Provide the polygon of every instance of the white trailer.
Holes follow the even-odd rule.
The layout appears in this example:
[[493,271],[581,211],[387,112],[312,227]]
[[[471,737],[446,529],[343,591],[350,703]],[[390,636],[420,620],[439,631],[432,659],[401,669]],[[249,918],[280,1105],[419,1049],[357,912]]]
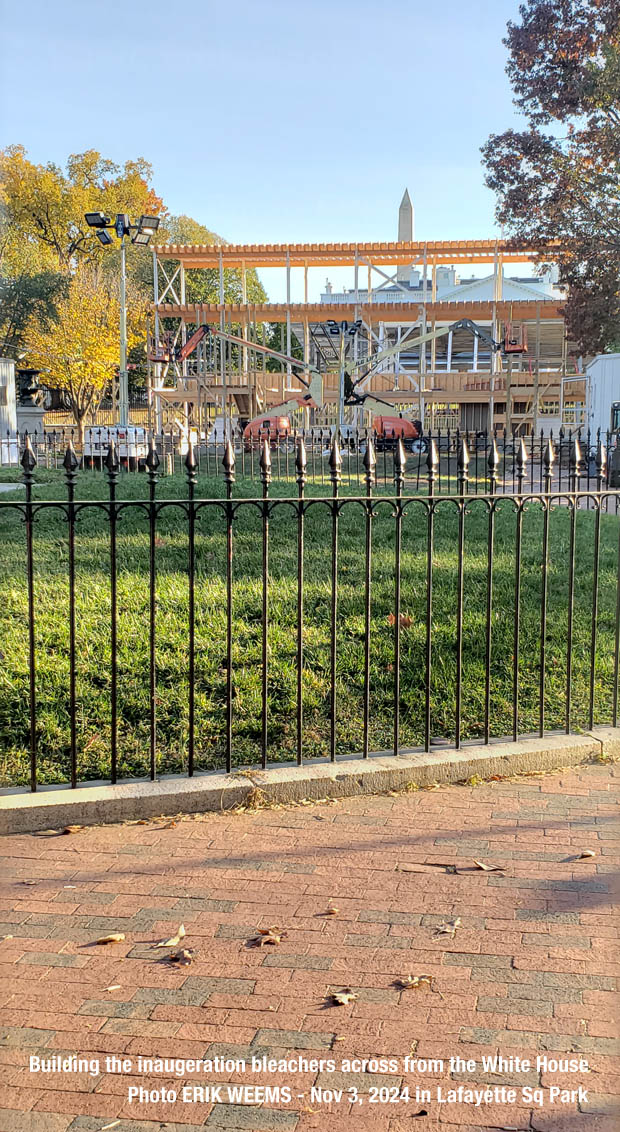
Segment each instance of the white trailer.
[[115,425],[113,426],[89,427],[84,430],[84,445],[83,450],[84,462],[86,466],[101,466],[108,450],[110,440],[114,440],[117,454],[120,464],[133,470],[142,464],[148,453],[148,440],[147,431],[144,427]]
[[608,432],[617,434],[620,429],[620,353],[598,354],[586,367],[587,387],[587,427],[590,431],[591,437],[595,437],[599,428],[603,437]]

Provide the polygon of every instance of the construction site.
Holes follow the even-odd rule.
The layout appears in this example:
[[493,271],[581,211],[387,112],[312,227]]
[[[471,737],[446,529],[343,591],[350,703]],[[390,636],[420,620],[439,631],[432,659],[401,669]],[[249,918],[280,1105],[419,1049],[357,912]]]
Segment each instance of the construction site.
[[[420,241],[413,239],[413,207],[406,191],[399,209],[397,242],[251,245],[166,245],[153,248],[154,328],[149,341],[149,393],[154,427],[161,428],[174,423],[196,427],[201,435],[215,418],[242,426],[261,413],[286,412],[294,425],[370,427],[377,412],[419,420],[425,430],[450,428],[478,432],[504,429],[523,435],[579,428],[585,420],[586,379],[566,337],[563,313],[564,296],[553,270],[538,270],[541,248],[514,246],[502,239]],[[248,303],[247,274],[257,268],[270,295],[268,268],[284,271],[285,301]],[[186,299],[192,271],[208,269],[219,282],[219,303],[191,303]],[[351,286],[335,292],[328,278],[319,299],[310,293],[309,274],[316,269],[349,274]],[[225,303],[224,274],[231,268],[241,274],[241,303]],[[279,349],[273,349],[274,329],[279,327]],[[292,301],[292,293],[303,295],[303,302]]]

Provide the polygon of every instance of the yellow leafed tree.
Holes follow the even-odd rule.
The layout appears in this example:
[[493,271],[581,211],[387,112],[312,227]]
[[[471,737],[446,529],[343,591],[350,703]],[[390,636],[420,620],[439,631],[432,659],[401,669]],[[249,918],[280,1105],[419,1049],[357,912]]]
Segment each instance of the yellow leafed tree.
[[[25,332],[28,364],[50,372],[45,382],[65,392],[82,442],[87,414],[97,409],[112,380],[119,358],[119,323],[120,309],[118,295],[94,266],[82,266],[71,276],[65,297],[57,303],[57,320],[50,326],[42,327],[36,319],[31,320]],[[128,347],[132,347],[139,339],[140,304],[134,299],[128,303]]]

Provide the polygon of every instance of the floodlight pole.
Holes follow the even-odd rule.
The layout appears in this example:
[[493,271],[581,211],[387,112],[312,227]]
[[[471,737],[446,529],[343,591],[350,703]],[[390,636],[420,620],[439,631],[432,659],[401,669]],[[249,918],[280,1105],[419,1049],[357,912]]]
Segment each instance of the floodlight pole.
[[127,358],[127,322],[126,299],[126,256],[125,237],[123,233],[120,246],[121,262],[120,293],[120,356],[118,417],[120,426],[127,427],[129,423],[129,404]]

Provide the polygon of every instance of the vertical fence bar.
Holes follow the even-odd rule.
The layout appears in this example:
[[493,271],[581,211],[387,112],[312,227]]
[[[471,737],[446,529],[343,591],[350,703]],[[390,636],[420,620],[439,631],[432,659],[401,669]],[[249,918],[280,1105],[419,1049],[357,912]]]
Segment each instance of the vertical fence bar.
[[368,435],[363,460],[365,472],[366,495],[365,516],[365,591],[364,595],[365,615],[364,668],[363,715],[363,758],[369,758],[370,675],[370,652],[371,606],[372,550],[372,491],[376,478],[376,455],[372,439]]
[[269,486],[271,479],[271,454],[268,440],[263,439],[259,462],[263,501],[262,508],[262,673],[261,696],[261,766],[266,769],[267,761],[268,727],[268,619],[269,612],[268,599],[269,537],[269,505],[268,500]]
[[485,665],[485,701],[484,738],[485,744],[489,744],[490,740],[491,666],[493,599],[494,538],[497,484],[497,474],[499,463],[499,455],[496,443],[495,436],[493,436],[488,461],[490,500],[488,518],[486,614]]
[[226,726],[225,749],[226,771],[230,772],[232,768],[232,581],[233,547],[232,525],[233,521],[232,489],[235,477],[235,460],[234,449],[229,439],[225,444],[223,463],[226,488]]
[[33,518],[32,495],[33,473],[37,462],[28,433],[26,433],[24,451],[21,458],[26,495],[25,523],[26,527],[27,578],[28,596],[28,656],[29,678],[29,737],[30,759],[30,788],[33,793],[37,788],[37,747],[36,724],[36,693],[34,575],[33,548]]
[[427,527],[426,612],[425,674],[425,722],[424,739],[426,752],[430,751],[431,733],[431,682],[432,660],[432,623],[434,524],[434,491],[439,459],[435,441],[431,439],[427,458],[428,480],[428,493],[429,497],[427,519]]
[[110,721],[111,737],[110,742],[111,764],[111,781],[114,785],[117,780],[118,721],[118,668],[117,653],[118,645],[117,638],[118,624],[117,601],[117,543],[116,539],[117,529],[116,485],[119,472],[119,461],[114,440],[110,439],[105,461],[107,471],[109,491],[110,559],[110,678],[111,682],[110,703]]
[[331,579],[330,657],[331,703],[330,736],[330,760],[335,762],[336,750],[336,719],[337,703],[336,680],[337,645],[337,618],[338,548],[338,529],[339,513],[338,490],[341,479],[342,461],[338,439],[338,430],[336,429],[332,442],[329,460],[333,499],[331,504],[332,518]]
[[465,550],[464,541],[466,498],[468,487],[468,475],[469,455],[466,440],[462,439],[460,443],[457,458],[457,472],[459,497],[458,506],[458,558],[457,603],[456,676],[455,723],[455,745],[458,750],[461,745],[462,685],[463,612],[464,584],[464,556]]
[[297,702],[297,764],[302,766],[303,758],[303,654],[304,605],[304,492],[306,481],[307,459],[303,435],[298,439],[296,457],[296,474],[299,500],[298,505],[297,544]]
[[197,466],[194,445],[189,438],[185,462],[188,496],[188,776],[193,776],[195,759],[195,488],[197,480]]
[[545,448],[543,459],[544,471],[544,489],[546,497],[543,501],[543,536],[542,559],[541,602],[540,659],[539,668],[539,735],[543,738],[545,726],[545,687],[546,665],[547,611],[549,556],[549,528],[552,480],[555,455],[550,438]]
[[395,520],[396,524],[395,535],[394,618],[394,654],[393,747],[395,757],[399,752],[400,718],[400,653],[401,579],[402,531],[402,518],[403,514],[402,499],[406,465],[406,454],[402,440],[399,436],[394,451],[394,480],[396,496],[395,503]]
[[156,609],[156,527],[157,509],[155,501],[155,494],[157,482],[157,470],[160,463],[153,436],[151,438],[146,463],[148,474],[149,502],[149,687],[150,709],[150,776],[153,781],[156,776]]
[[71,785],[74,789],[77,785],[77,732],[76,709],[76,627],[75,604],[75,511],[74,496],[78,462],[71,440],[67,447],[63,462],[66,478],[68,503],[67,510],[67,517],[69,525],[68,545],[69,557],[69,663],[70,687],[69,691],[70,705],[70,739]]
[[590,651],[589,702],[588,724],[590,731],[594,725],[595,682],[599,597],[600,545],[600,534],[602,502],[601,496],[606,475],[606,451],[599,438],[596,459],[597,483],[597,494],[596,499],[593,571],[592,614]]
[[[513,741],[517,743],[519,731],[519,702],[520,680],[519,666],[520,654],[520,623],[522,538],[523,504],[522,495],[527,463],[527,452],[522,437],[517,449],[516,462],[517,493],[519,497],[517,502],[515,561],[514,616],[513,651]],[[513,446],[513,465],[515,464],[514,445]]]
[[571,517],[569,541],[567,635],[567,657],[565,723],[565,730],[568,735],[571,729],[572,697],[572,662],[574,614],[575,564],[576,526],[578,504],[577,497],[577,483],[581,468],[581,450],[576,437],[569,450],[569,482]]
[[620,530],[619,528],[618,549],[617,561],[618,560],[616,592],[615,635],[613,678],[612,713],[612,723],[614,727],[618,726],[619,679],[620,673]]

